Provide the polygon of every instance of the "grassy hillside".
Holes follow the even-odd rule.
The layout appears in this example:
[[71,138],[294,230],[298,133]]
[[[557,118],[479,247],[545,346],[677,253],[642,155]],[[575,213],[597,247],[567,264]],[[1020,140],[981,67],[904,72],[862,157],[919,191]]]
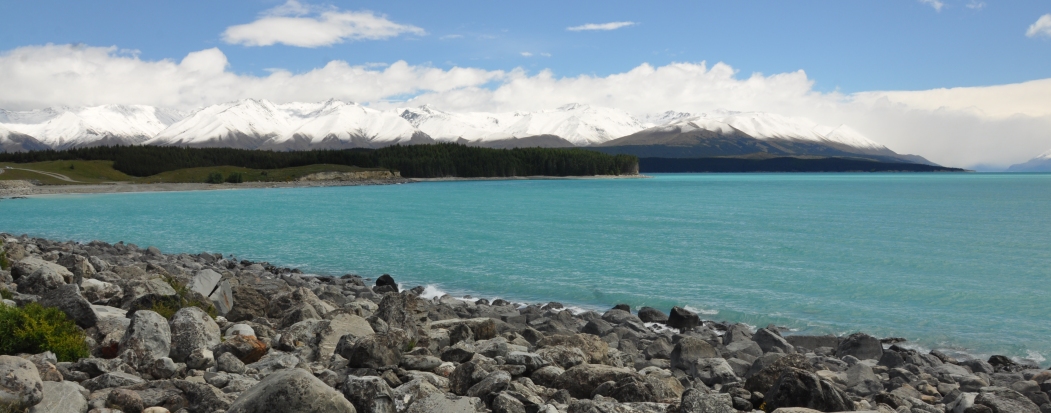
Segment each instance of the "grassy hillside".
[[165,172],[147,177],[134,177],[113,169],[113,161],[77,161],[55,161],[24,163],[0,163],[0,180],[34,180],[46,185],[121,183],[203,183],[211,173],[220,173],[225,177],[235,173],[241,173],[245,182],[279,182],[292,181],[300,177],[319,172],[353,172],[369,170],[386,170],[373,168],[360,168],[352,166],[323,164],[265,170],[228,166],[188,168]]

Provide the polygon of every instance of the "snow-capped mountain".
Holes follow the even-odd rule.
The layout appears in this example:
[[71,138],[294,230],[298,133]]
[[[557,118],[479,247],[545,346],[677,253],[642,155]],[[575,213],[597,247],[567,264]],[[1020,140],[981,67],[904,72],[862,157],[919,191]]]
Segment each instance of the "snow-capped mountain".
[[1026,162],[1010,166],[1007,170],[1009,172],[1051,172],[1051,150],[1046,152]]
[[182,112],[141,105],[105,105],[101,106],[73,108],[63,107],[29,111],[12,111],[0,110],[0,126],[8,130],[33,137],[51,148],[60,149],[75,147],[109,145],[134,145],[141,144],[184,116]]
[[463,141],[479,143],[546,135],[557,136],[577,146],[587,146],[600,144],[645,129],[648,125],[624,111],[607,108],[597,108],[579,104],[569,104],[556,109],[531,112],[493,113],[477,112],[460,114],[445,112],[426,106],[413,109],[399,109],[401,116],[421,131],[437,141]]
[[[573,104],[547,110],[496,113],[482,112],[453,113],[428,106],[382,110],[337,100],[312,103],[276,103],[259,99],[246,99],[205,107],[189,113],[138,105],[109,105],[80,108],[53,108],[21,112],[0,110],[0,149],[7,151],[127,144],[281,150],[375,148],[397,144],[431,143],[438,141],[499,148],[524,147],[591,147],[607,152],[670,157],[739,155],[757,153],[797,155],[825,155],[862,154],[907,159],[846,126],[830,127],[805,119],[765,113],[720,111],[704,114],[670,111],[639,118],[619,109]],[[911,161],[926,162],[920,158]]]

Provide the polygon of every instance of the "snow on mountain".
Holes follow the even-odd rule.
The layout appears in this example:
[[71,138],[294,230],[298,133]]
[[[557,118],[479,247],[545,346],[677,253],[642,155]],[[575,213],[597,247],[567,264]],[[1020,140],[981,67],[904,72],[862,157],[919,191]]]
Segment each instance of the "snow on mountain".
[[860,133],[844,125],[833,127],[818,124],[806,118],[792,117],[759,112],[716,112],[685,117],[655,128],[661,131],[674,131],[685,132],[700,129],[727,134],[738,131],[759,140],[780,139],[840,144],[862,149],[887,149],[882,145],[870,140]]
[[1051,150],[1050,150],[1026,162],[1010,166],[1007,170],[1007,172],[1051,172]]
[[266,100],[245,99],[206,107],[175,123],[144,143],[148,145],[183,146],[225,146],[254,148],[268,139],[285,135],[296,127],[289,112]]
[[587,146],[601,143],[645,129],[648,125],[627,113],[616,109],[591,107],[587,105],[571,104],[551,110],[543,110],[531,112],[491,113],[480,112],[456,114],[437,110],[427,106],[414,109],[399,109],[401,116],[435,140],[444,141],[455,141],[462,139],[469,141],[490,141],[544,135],[558,136],[578,146]]
[[11,131],[0,125],[0,152],[19,152],[48,149],[47,145],[30,136]]
[[0,110],[0,125],[14,132],[31,136],[50,147],[57,149],[96,145],[141,144],[185,115],[179,111],[159,109],[154,107],[141,105],[104,105],[102,106],[73,108],[63,107],[29,111],[10,111]]
[[296,135],[310,137],[312,143],[317,143],[327,137],[333,137],[341,141],[350,141],[354,138],[363,138],[373,142],[392,143],[409,140],[417,131],[410,123],[396,113],[387,111],[381,111],[354,104],[333,100],[327,102],[318,110],[303,118],[303,123],[284,138],[286,140]]

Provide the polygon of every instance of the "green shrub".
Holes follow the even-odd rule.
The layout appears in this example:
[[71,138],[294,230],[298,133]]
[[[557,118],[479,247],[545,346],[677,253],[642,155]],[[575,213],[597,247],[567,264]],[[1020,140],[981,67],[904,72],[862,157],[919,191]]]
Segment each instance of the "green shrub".
[[7,300],[13,299],[13,293],[10,291],[6,289],[0,289],[0,298],[5,299],[9,299]]
[[223,182],[223,177],[221,173],[219,172],[213,172],[208,174],[208,176],[205,182],[211,184],[219,184]]
[[243,174],[239,173],[230,173],[232,174],[228,175],[225,181],[228,183],[242,183],[243,181]]
[[4,306],[0,306],[0,354],[11,355],[22,353],[37,354],[48,350],[56,354],[59,361],[75,361],[90,355],[83,331],[61,311],[56,308],[45,308],[36,303],[30,303],[21,308]]
[[0,270],[8,270],[10,267],[10,263],[7,257],[6,252],[7,251],[0,250]]

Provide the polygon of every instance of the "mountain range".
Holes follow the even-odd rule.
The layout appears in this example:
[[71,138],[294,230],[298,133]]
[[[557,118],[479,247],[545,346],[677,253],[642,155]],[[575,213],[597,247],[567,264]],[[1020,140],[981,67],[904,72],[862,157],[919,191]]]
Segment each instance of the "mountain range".
[[1017,164],[1010,166],[1007,170],[1007,172],[1051,172],[1051,150],[1046,152],[1024,163]]
[[337,100],[312,103],[275,104],[266,100],[246,99],[209,106],[188,112],[138,105],[109,105],[76,108],[62,107],[28,111],[0,111],[0,151],[24,151],[108,145],[153,145],[278,150],[375,148],[398,144],[456,142],[474,146],[501,148],[524,147],[585,147],[609,153],[628,153],[642,156],[673,157],[740,156],[745,154],[847,156],[901,162],[930,163],[919,156],[899,155],[844,125],[829,127],[807,119],[759,112],[736,112],[722,111],[698,114],[671,111],[640,118],[618,109],[572,104],[549,110],[492,113],[488,112],[451,113],[429,106],[383,110]]

